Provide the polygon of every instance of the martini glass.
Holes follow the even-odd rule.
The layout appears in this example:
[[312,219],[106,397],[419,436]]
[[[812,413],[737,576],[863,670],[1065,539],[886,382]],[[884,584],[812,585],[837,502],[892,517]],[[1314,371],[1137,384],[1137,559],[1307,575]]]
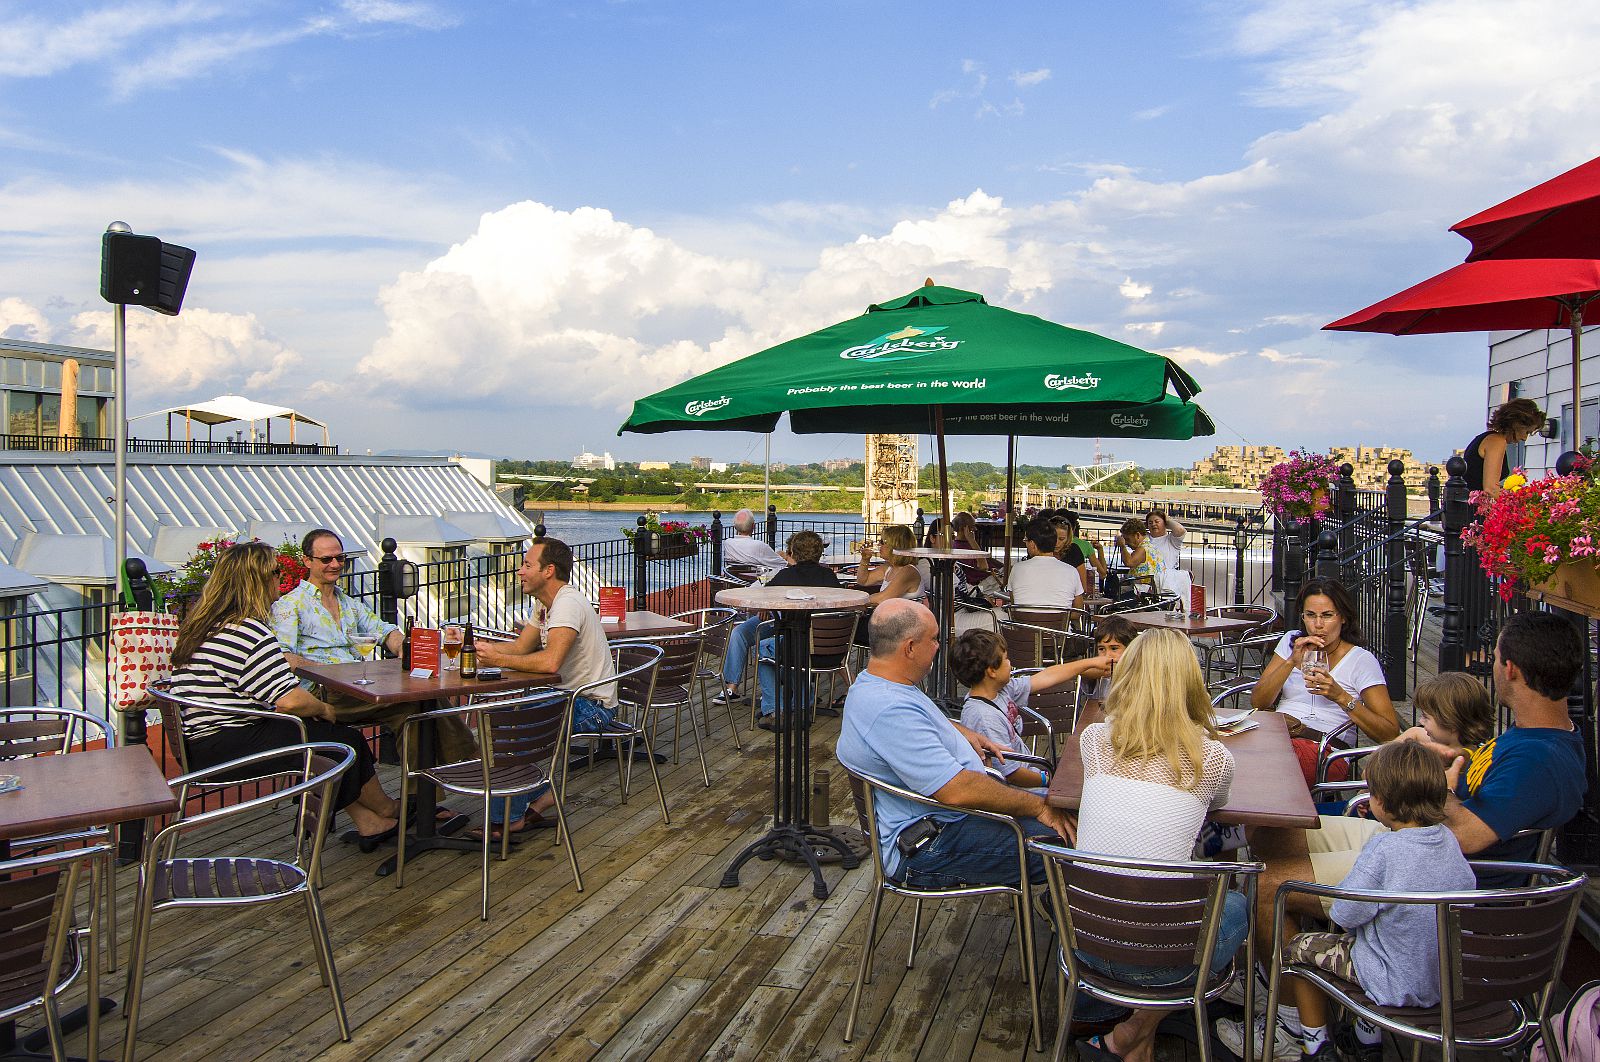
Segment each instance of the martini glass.
[[361,685],[369,685],[373,683],[368,674],[368,667],[377,642],[376,636],[358,634],[351,637],[351,646],[363,662],[363,669],[361,678],[354,680],[354,684]]

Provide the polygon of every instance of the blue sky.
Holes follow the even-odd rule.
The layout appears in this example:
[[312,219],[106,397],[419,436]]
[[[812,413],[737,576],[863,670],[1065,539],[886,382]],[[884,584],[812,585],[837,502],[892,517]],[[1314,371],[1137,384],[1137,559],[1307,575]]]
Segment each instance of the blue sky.
[[[567,456],[586,446],[628,458],[760,455],[758,437],[698,434],[614,438],[631,398],[904,293],[929,275],[1011,306],[1173,355],[1200,379],[1220,436],[1191,444],[1105,444],[1144,463],[1187,463],[1218,442],[1403,445],[1435,460],[1474,434],[1486,400],[1486,336],[1392,337],[1321,333],[1317,327],[1459,261],[1467,245],[1444,230],[1454,221],[1600,152],[1591,117],[1600,98],[1600,12],[1551,0],[1249,0],[1233,3],[798,3],[186,0],[0,5],[0,335],[107,346],[110,319],[96,293],[99,232],[114,218],[200,252],[183,315],[173,320],[133,311],[133,413],[227,392],[295,405],[332,424],[350,450],[451,447],[521,456]],[[858,438],[777,436],[774,456],[792,461],[860,452]],[[1086,460],[1092,441],[1025,441],[1024,458],[1045,463]],[[998,459],[998,442],[956,441],[956,459]]]

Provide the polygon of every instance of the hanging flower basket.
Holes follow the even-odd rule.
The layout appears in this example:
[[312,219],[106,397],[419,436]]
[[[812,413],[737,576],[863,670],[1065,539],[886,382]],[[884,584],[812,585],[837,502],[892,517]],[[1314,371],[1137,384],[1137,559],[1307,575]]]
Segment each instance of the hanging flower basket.
[[1594,617],[1600,617],[1600,567],[1591,559],[1564,562],[1546,579],[1530,588],[1530,596],[1536,596],[1553,606]]
[[648,558],[658,560],[668,560],[698,555],[699,545],[693,536],[683,533],[651,535],[651,546],[644,552]]
[[1319,519],[1329,508],[1328,484],[1339,475],[1338,466],[1330,457],[1298,449],[1290,452],[1287,459],[1272,467],[1259,486],[1264,505],[1282,522]]

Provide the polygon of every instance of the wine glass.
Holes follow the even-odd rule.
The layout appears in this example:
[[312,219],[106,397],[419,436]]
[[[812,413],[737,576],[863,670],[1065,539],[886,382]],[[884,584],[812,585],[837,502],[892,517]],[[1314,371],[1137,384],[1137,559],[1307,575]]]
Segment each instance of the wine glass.
[[363,662],[363,669],[361,678],[354,680],[354,684],[361,685],[369,685],[373,682],[368,675],[368,667],[377,642],[376,636],[369,634],[356,634],[351,637],[351,646]]
[[443,670],[457,670],[459,666],[457,661],[463,642],[463,632],[461,627],[456,625],[449,625],[444,628],[441,641],[441,648],[444,658]]
[[1307,679],[1316,676],[1327,676],[1329,664],[1327,652],[1323,648],[1312,647],[1307,649],[1302,661],[1302,672]]

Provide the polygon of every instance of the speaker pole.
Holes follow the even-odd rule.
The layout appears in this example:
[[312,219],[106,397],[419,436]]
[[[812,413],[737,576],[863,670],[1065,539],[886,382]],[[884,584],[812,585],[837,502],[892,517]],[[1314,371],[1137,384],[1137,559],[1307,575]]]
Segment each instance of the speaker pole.
[[[114,420],[114,565],[113,582],[116,608],[121,608],[126,557],[126,468],[128,388],[126,349],[126,304],[113,303],[114,343],[114,398],[116,406]],[[126,735],[126,721],[123,713],[114,713],[119,745]],[[117,220],[108,226],[108,232],[131,232],[131,227]]]

